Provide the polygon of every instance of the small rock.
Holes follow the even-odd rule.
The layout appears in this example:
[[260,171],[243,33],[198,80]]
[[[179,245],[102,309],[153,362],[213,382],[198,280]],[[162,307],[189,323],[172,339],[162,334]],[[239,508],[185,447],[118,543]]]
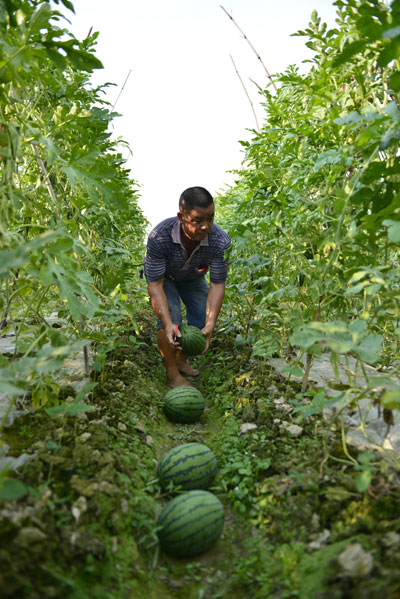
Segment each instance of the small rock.
[[276,409],[280,411],[283,411],[288,412],[292,410],[292,407],[287,403],[283,397],[280,398],[273,401]]
[[87,414],[83,412],[79,412],[76,417],[78,420],[78,422],[87,422],[88,418]]
[[42,440],[36,442],[32,445],[32,449],[36,450],[37,451],[41,451],[45,449],[45,445],[44,441],[40,441]]
[[243,423],[240,428],[240,434],[244,434],[250,431],[258,428],[256,424],[252,423]]
[[247,422],[254,422],[256,419],[256,414],[252,406],[250,405],[246,405],[243,410],[242,418]]
[[399,544],[400,542],[400,535],[394,531],[390,531],[383,537],[382,541],[384,546],[387,547],[392,547]]
[[308,545],[308,549],[311,550],[317,550],[321,549],[324,545],[326,545],[331,535],[331,533],[328,529],[324,529],[321,533],[316,536],[313,541],[311,541]]
[[303,431],[303,428],[295,424],[290,424],[286,429],[289,434],[293,437],[297,437],[301,435]]
[[151,446],[152,446],[154,442],[152,437],[150,435],[146,435],[145,441],[146,445]]
[[35,527],[23,527],[19,532],[16,539],[17,544],[22,547],[27,549],[33,544],[45,541],[48,536],[39,529]]
[[127,431],[127,427],[124,423],[120,422],[118,424],[118,429],[123,432],[126,432]]
[[17,457],[7,456],[0,459],[0,472],[7,468],[15,471],[22,466],[23,466],[31,460],[34,454],[29,454],[23,453]]
[[101,450],[96,449],[92,451],[91,454],[92,461],[97,462],[101,462],[103,458],[103,456],[102,452],[99,451]]
[[144,434],[146,434],[146,430],[142,423],[138,422],[134,425],[136,430]]
[[116,537],[112,537],[111,540],[111,553],[115,554],[118,550],[118,538]]
[[352,543],[346,547],[346,549],[338,556],[338,562],[343,571],[344,574],[351,577],[363,577],[368,575],[371,571],[373,567],[373,558],[371,553],[365,551],[360,543]]
[[293,437],[297,437],[301,435],[303,431],[303,428],[295,424],[292,424],[286,421],[283,421],[280,428],[281,432],[284,432],[288,434]]
[[71,489],[72,488],[80,494],[86,497],[92,497],[95,493],[98,490],[99,486],[97,482],[91,482],[91,481],[79,478],[77,475],[73,475],[70,480]]
[[320,526],[320,519],[319,514],[315,512],[316,513],[313,513],[311,520],[311,528],[314,532],[315,531],[319,530]]
[[99,485],[99,491],[104,493],[110,496],[117,495],[119,494],[119,489],[114,485],[106,481],[101,481]]
[[77,522],[78,522],[82,514],[87,511],[87,501],[85,497],[84,496],[80,496],[74,503],[72,506],[71,511],[76,521]]
[[87,432],[85,432],[78,436],[76,440],[80,443],[84,443],[90,439],[91,437],[91,433]]
[[285,398],[282,396],[274,400],[274,404],[277,405],[285,404],[286,402],[285,403]]

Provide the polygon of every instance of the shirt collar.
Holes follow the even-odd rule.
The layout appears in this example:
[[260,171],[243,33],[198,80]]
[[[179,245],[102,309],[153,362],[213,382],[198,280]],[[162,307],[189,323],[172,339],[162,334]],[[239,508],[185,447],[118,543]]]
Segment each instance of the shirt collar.
[[[172,228],[171,233],[172,241],[182,246],[183,247],[181,239],[181,225],[179,220],[178,217]],[[209,246],[208,234],[204,239],[200,241],[200,246]]]

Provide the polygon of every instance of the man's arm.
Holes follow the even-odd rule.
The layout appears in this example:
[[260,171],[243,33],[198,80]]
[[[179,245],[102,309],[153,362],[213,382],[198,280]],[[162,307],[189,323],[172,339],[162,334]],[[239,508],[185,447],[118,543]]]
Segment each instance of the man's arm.
[[161,320],[164,326],[167,340],[172,347],[179,347],[179,343],[174,342],[173,338],[176,325],[172,322],[166,297],[163,288],[163,278],[158,281],[152,282],[148,282],[148,290],[150,297],[152,306],[156,314]]
[[207,299],[205,326],[202,331],[206,338],[206,345],[204,350],[202,353],[206,352],[210,344],[211,336],[216,325],[217,318],[219,314],[223,301],[225,293],[225,283],[211,283]]

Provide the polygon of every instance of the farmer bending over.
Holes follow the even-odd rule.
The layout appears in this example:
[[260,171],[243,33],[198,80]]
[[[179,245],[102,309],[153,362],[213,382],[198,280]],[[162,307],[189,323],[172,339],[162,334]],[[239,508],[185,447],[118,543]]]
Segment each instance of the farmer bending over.
[[[230,248],[231,244],[228,236],[214,221],[214,203],[211,194],[203,187],[192,187],[185,190],[180,196],[178,217],[168,218],[157,225],[149,234],[144,269],[153,308],[158,317],[157,328],[158,345],[165,365],[168,384],[172,387],[191,384],[181,375],[195,376],[200,373],[188,364],[186,355],[179,351],[179,341],[174,340],[177,325],[182,325],[181,299],[186,307],[187,324],[200,328],[207,339],[203,354],[207,351],[210,341],[224,297]],[[210,286],[206,283],[205,274],[210,268]],[[179,330],[176,337],[180,337]]]

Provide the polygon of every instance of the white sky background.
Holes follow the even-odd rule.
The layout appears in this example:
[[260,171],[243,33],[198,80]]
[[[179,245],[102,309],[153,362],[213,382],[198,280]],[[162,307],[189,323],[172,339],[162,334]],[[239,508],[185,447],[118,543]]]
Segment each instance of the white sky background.
[[141,186],[140,204],[145,215],[153,226],[163,219],[177,214],[179,194],[189,186],[202,185],[214,194],[233,182],[234,176],[226,171],[238,169],[244,156],[239,140],[248,140],[255,125],[252,110],[230,59],[231,54],[250,95],[261,126],[263,118],[262,100],[252,80],[262,86],[268,81],[260,62],[232,22],[220,8],[220,3],[232,15],[260,55],[271,74],[285,70],[289,64],[301,65],[301,61],[311,57],[312,53],[305,45],[307,38],[289,36],[294,32],[307,27],[313,9],[317,10],[321,19],[333,27],[336,12],[332,0],[182,0],[73,0],[76,16],[63,11],[72,23],[71,29],[79,39],[86,37],[90,28],[100,32],[96,54],[106,68],[94,73],[93,82],[99,84],[109,81],[118,84],[108,90],[107,100],[114,103],[130,70],[132,71],[114,110],[123,115],[114,121],[114,135],[123,137],[130,144],[132,155],[127,161],[132,176]]

